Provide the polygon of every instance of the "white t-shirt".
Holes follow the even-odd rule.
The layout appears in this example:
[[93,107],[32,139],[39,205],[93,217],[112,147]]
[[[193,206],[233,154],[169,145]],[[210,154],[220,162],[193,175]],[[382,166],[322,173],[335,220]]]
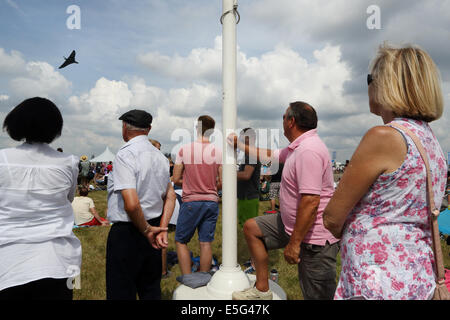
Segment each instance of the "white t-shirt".
[[70,278],[80,274],[81,258],[81,244],[72,231],[74,216],[71,204],[74,197],[77,182],[78,170],[78,159],[74,156],[59,152],[51,148],[46,144],[33,144],[25,143],[17,147],[0,150],[0,290],[45,278]]
[[130,189],[136,189],[139,200],[145,219],[148,220],[161,216],[163,209],[163,200],[167,191],[167,187],[170,182],[169,169],[169,161],[162,153],[149,142],[147,136],[140,135],[128,141],[118,152],[114,161],[114,170],[109,173],[108,180],[108,219],[112,222],[131,222],[130,218],[124,209],[124,202],[122,197],[121,190]]
[[90,209],[95,208],[94,201],[90,198],[85,196],[81,196],[79,197],[75,197],[72,203],[72,207],[74,211],[75,221],[75,225],[80,225],[91,221],[94,217],[95,216],[91,213]]

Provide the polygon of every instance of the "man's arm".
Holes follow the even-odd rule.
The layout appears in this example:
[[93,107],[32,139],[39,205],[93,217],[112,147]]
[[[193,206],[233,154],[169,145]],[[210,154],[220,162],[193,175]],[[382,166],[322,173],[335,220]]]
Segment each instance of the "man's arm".
[[[160,222],[160,227],[167,230],[171,218],[175,207],[176,201],[176,195],[172,183],[169,182],[167,186],[166,195],[164,199],[163,211]],[[156,237],[156,242],[160,248],[166,248],[168,245],[168,236],[166,231],[161,231]]]
[[317,212],[319,206],[320,200],[320,196],[311,194],[302,194],[301,197],[300,203],[297,210],[297,215],[295,225],[289,242],[284,251],[284,256],[286,261],[290,264],[296,264],[300,262],[300,245],[306,235],[312,226],[316,218]]
[[183,179],[184,165],[183,163],[179,163],[174,165],[172,180],[176,186],[182,186]]
[[251,158],[256,159],[262,163],[267,163],[271,161],[278,161],[278,159],[272,159],[273,151],[269,149],[258,148],[255,146],[246,145],[246,144],[239,140],[237,134],[231,133],[227,138],[227,143],[235,149],[238,148],[243,151]]
[[250,180],[251,177],[255,169],[255,167],[251,165],[245,165],[244,170],[242,171],[237,172],[237,180],[240,181],[245,181]]
[[136,189],[125,189],[121,191],[124,202],[124,208],[126,212],[130,218],[132,222],[139,231],[146,236],[154,248],[158,248],[157,244],[156,246],[155,236],[162,231],[168,230],[167,228],[163,228],[152,226],[150,226],[146,220],[142,211]]

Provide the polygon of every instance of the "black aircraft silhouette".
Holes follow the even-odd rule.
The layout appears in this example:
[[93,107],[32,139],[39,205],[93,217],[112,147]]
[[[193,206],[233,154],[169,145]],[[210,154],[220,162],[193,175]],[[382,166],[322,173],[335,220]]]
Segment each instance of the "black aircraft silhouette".
[[76,54],[75,50],[73,50],[69,57],[70,58],[65,58],[64,56],[65,62],[58,68],[60,69],[65,67],[73,63],[77,63],[78,64],[77,60],[76,62],[75,59],[75,54]]

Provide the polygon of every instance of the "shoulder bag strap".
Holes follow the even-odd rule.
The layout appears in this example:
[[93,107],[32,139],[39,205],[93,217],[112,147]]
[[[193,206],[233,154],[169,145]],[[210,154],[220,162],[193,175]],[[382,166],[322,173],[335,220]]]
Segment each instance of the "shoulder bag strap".
[[432,228],[433,249],[434,253],[435,261],[435,266],[437,274],[437,282],[441,283],[445,283],[445,271],[443,261],[443,257],[440,239],[437,219],[440,213],[438,209],[436,208],[434,200],[434,195],[432,190],[432,186],[430,169],[428,159],[426,152],[417,136],[413,132],[407,128],[403,126],[392,122],[387,125],[399,129],[406,133],[414,142],[424,162],[426,168],[427,176],[427,188],[428,202],[429,204],[428,209],[430,213]]

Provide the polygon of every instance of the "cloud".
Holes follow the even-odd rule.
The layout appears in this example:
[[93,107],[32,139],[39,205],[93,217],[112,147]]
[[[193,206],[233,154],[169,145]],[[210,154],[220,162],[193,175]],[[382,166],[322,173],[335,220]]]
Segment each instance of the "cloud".
[[324,115],[326,114],[347,114],[357,111],[352,103],[343,96],[344,84],[350,77],[350,71],[348,65],[342,61],[340,48],[336,46],[327,46],[313,52],[313,59],[306,59],[297,52],[288,47],[280,45],[273,50],[258,57],[246,57],[242,53],[239,66],[241,70],[239,74],[238,98],[239,106],[246,117],[255,117],[259,119],[270,118],[274,116],[279,117],[290,102],[299,100],[308,102]]
[[[329,135],[328,141],[335,147],[349,149],[352,143],[355,148],[355,139],[349,138],[353,135],[361,136],[365,128],[361,125],[355,125],[360,119],[362,114],[367,114],[367,108],[361,110],[359,101],[353,96],[346,95],[345,90],[346,83],[351,79],[351,66],[342,59],[341,47],[327,44],[314,51],[311,57],[305,57],[291,47],[280,43],[274,49],[257,56],[249,56],[238,48],[237,61],[237,127],[242,128],[248,126],[264,129],[279,129],[280,141],[286,145],[287,141],[282,135],[281,116],[290,102],[299,100],[308,102],[315,107],[319,115],[324,136]],[[209,109],[216,117],[221,117],[221,84],[219,80],[221,74],[222,46],[222,38],[217,36],[212,48],[195,48],[184,57],[177,54],[170,56],[152,52],[141,54],[137,60],[153,72],[186,84],[183,88],[173,89],[157,93],[162,107],[158,112],[164,115],[164,121],[174,119],[172,128],[179,128],[184,119],[197,115]],[[338,125],[334,123],[336,118],[340,119],[342,125],[348,130],[345,144],[342,139],[342,134],[336,134]],[[329,123],[333,123],[332,129],[328,129]],[[350,125],[346,125],[346,119]]]
[[10,75],[19,74],[24,72],[24,68],[26,63],[22,56],[22,55],[19,51],[13,50],[9,54],[2,48],[0,48],[0,75],[3,77]]
[[[369,113],[366,80],[369,62],[375,55],[378,45],[387,40],[396,43],[417,43],[430,53],[438,66],[445,81],[443,87],[446,106],[450,101],[450,61],[447,54],[450,50],[449,36],[450,2],[437,0],[418,1],[364,0],[360,1],[294,0],[247,0],[239,3],[241,18],[237,31],[238,48],[237,61],[237,127],[277,128],[282,136],[281,116],[289,102],[296,100],[307,101],[315,107],[319,116],[319,132],[331,150],[337,150],[340,160],[348,159],[364,134],[370,127],[381,123],[379,118]],[[194,120],[201,114],[211,114],[221,126],[222,100],[222,40],[220,36],[220,6],[203,0],[186,3],[167,1],[154,1],[126,6],[116,2],[101,12],[95,7],[87,7],[104,18],[90,22],[96,36],[79,38],[80,46],[91,46],[92,42],[115,42],[104,48],[98,47],[92,52],[102,58],[91,71],[81,74],[67,72],[67,79],[46,62],[25,58],[20,52],[9,49],[23,47],[13,43],[18,40],[5,38],[4,49],[0,48],[0,85],[4,88],[0,93],[9,96],[8,100],[0,101],[0,112],[24,95],[41,93],[58,100],[64,114],[65,128],[61,142],[73,149],[74,153],[100,153],[107,144],[115,152],[122,144],[119,115],[131,108],[148,109],[154,117],[153,129],[149,135],[163,142],[163,150],[176,142],[171,141],[171,135],[176,128],[192,129]],[[431,124],[445,152],[450,149],[448,112],[444,111],[443,118]],[[366,28],[367,7],[374,4],[381,8],[381,30],[370,30]],[[44,56],[37,50],[26,52],[26,56]],[[122,27],[118,32],[114,27],[118,18]],[[17,39],[23,36],[17,31]]]
[[184,57],[177,55],[171,56],[163,55],[158,52],[150,52],[138,55],[137,57],[137,61],[151,70],[159,73],[159,74],[173,78],[177,80],[188,81],[206,81],[219,82],[221,79],[221,71],[222,55],[221,51],[222,47],[222,37],[215,37],[214,48],[196,48],[192,50],[188,56]]
[[204,111],[206,105],[212,105],[211,100],[218,100],[217,88],[195,84],[185,88],[164,89],[148,85],[141,78],[134,78],[127,82],[107,79],[103,77],[96,82],[94,87],[87,92],[78,96],[74,95],[69,97],[67,105],[63,108],[67,125],[67,134],[63,134],[62,141],[67,141],[65,136],[86,136],[89,132],[89,138],[87,142],[78,141],[77,148],[81,152],[83,146],[88,150],[99,150],[104,148],[104,144],[108,145],[111,150],[117,150],[123,142],[121,135],[121,123],[118,119],[120,115],[131,109],[144,109],[154,116],[151,135],[167,146],[175,143],[170,140],[174,130],[178,128],[192,128],[193,119]]
[[[159,140],[169,149],[178,142],[171,139],[175,129],[180,128],[192,131],[194,121],[200,114],[208,114],[219,120],[222,113],[222,87],[219,80],[221,73],[221,37],[216,37],[212,48],[195,48],[184,57],[176,54],[172,56],[164,56],[151,52],[140,55],[138,59],[150,69],[167,77],[179,79],[181,86],[177,88],[162,88],[148,84],[141,78],[135,77],[124,80],[114,80],[103,77],[99,78],[91,89],[78,95],[70,95],[71,83],[45,62],[29,62],[25,64],[24,76],[13,78],[10,82],[11,91],[19,96],[29,96],[33,94],[47,95],[51,98],[62,97],[61,107],[65,121],[65,129],[60,143],[69,144],[79,153],[103,149],[105,143],[113,150],[117,150],[121,144],[121,124],[118,118],[121,114],[133,108],[147,109],[154,117],[151,135]],[[237,58],[238,66],[237,100],[238,104],[238,127],[250,125],[257,128],[281,128],[281,116],[289,102],[297,100],[307,101],[315,107],[323,121],[338,114],[342,117],[357,112],[355,105],[344,93],[344,84],[351,77],[348,65],[342,61],[340,47],[328,45],[314,51],[311,58],[302,57],[300,53],[285,45],[279,46],[258,56],[248,56],[239,49]],[[217,127],[221,129],[221,120],[217,122]],[[80,137],[85,137],[83,142]]]
[[9,96],[7,95],[1,94],[0,97],[0,101],[5,101],[9,100]]
[[[341,61],[341,52],[340,47],[327,45],[313,53],[313,60],[309,61],[287,45],[279,45],[273,50],[265,53],[258,57],[248,57],[243,51],[238,50],[237,66],[238,78],[237,82],[238,104],[245,116],[252,116],[258,119],[270,118],[272,114],[280,112],[279,108],[285,106],[291,101],[299,99],[308,100],[313,104],[322,105],[329,105],[332,101],[335,105],[330,112],[334,114],[355,112],[348,103],[344,104],[342,98],[345,82],[350,79],[350,69],[347,64]],[[189,83],[210,83],[210,91],[219,90],[220,82],[222,58],[221,37],[216,37],[213,48],[206,48],[194,49],[185,58],[178,55],[171,56],[163,56],[153,51],[139,56],[138,60],[151,70],[167,77],[171,77]],[[175,90],[173,97],[183,99],[187,93],[182,90]],[[182,113],[187,110],[183,108],[173,110]],[[217,89],[212,85],[217,84]]]
[[52,66],[46,62],[37,62],[28,62],[25,66],[23,75],[12,79],[9,84],[13,94],[20,97],[31,97],[36,96],[47,97],[63,97],[70,93],[72,83],[58,72],[54,70],[53,66]]
[[8,89],[7,95],[9,98],[8,100],[14,103],[31,97],[38,96],[49,98],[53,98],[57,102],[62,102],[72,90],[72,83],[57,71],[49,63],[42,61],[26,61],[23,56],[19,51],[13,50],[8,54],[3,48],[0,48],[0,80]]

